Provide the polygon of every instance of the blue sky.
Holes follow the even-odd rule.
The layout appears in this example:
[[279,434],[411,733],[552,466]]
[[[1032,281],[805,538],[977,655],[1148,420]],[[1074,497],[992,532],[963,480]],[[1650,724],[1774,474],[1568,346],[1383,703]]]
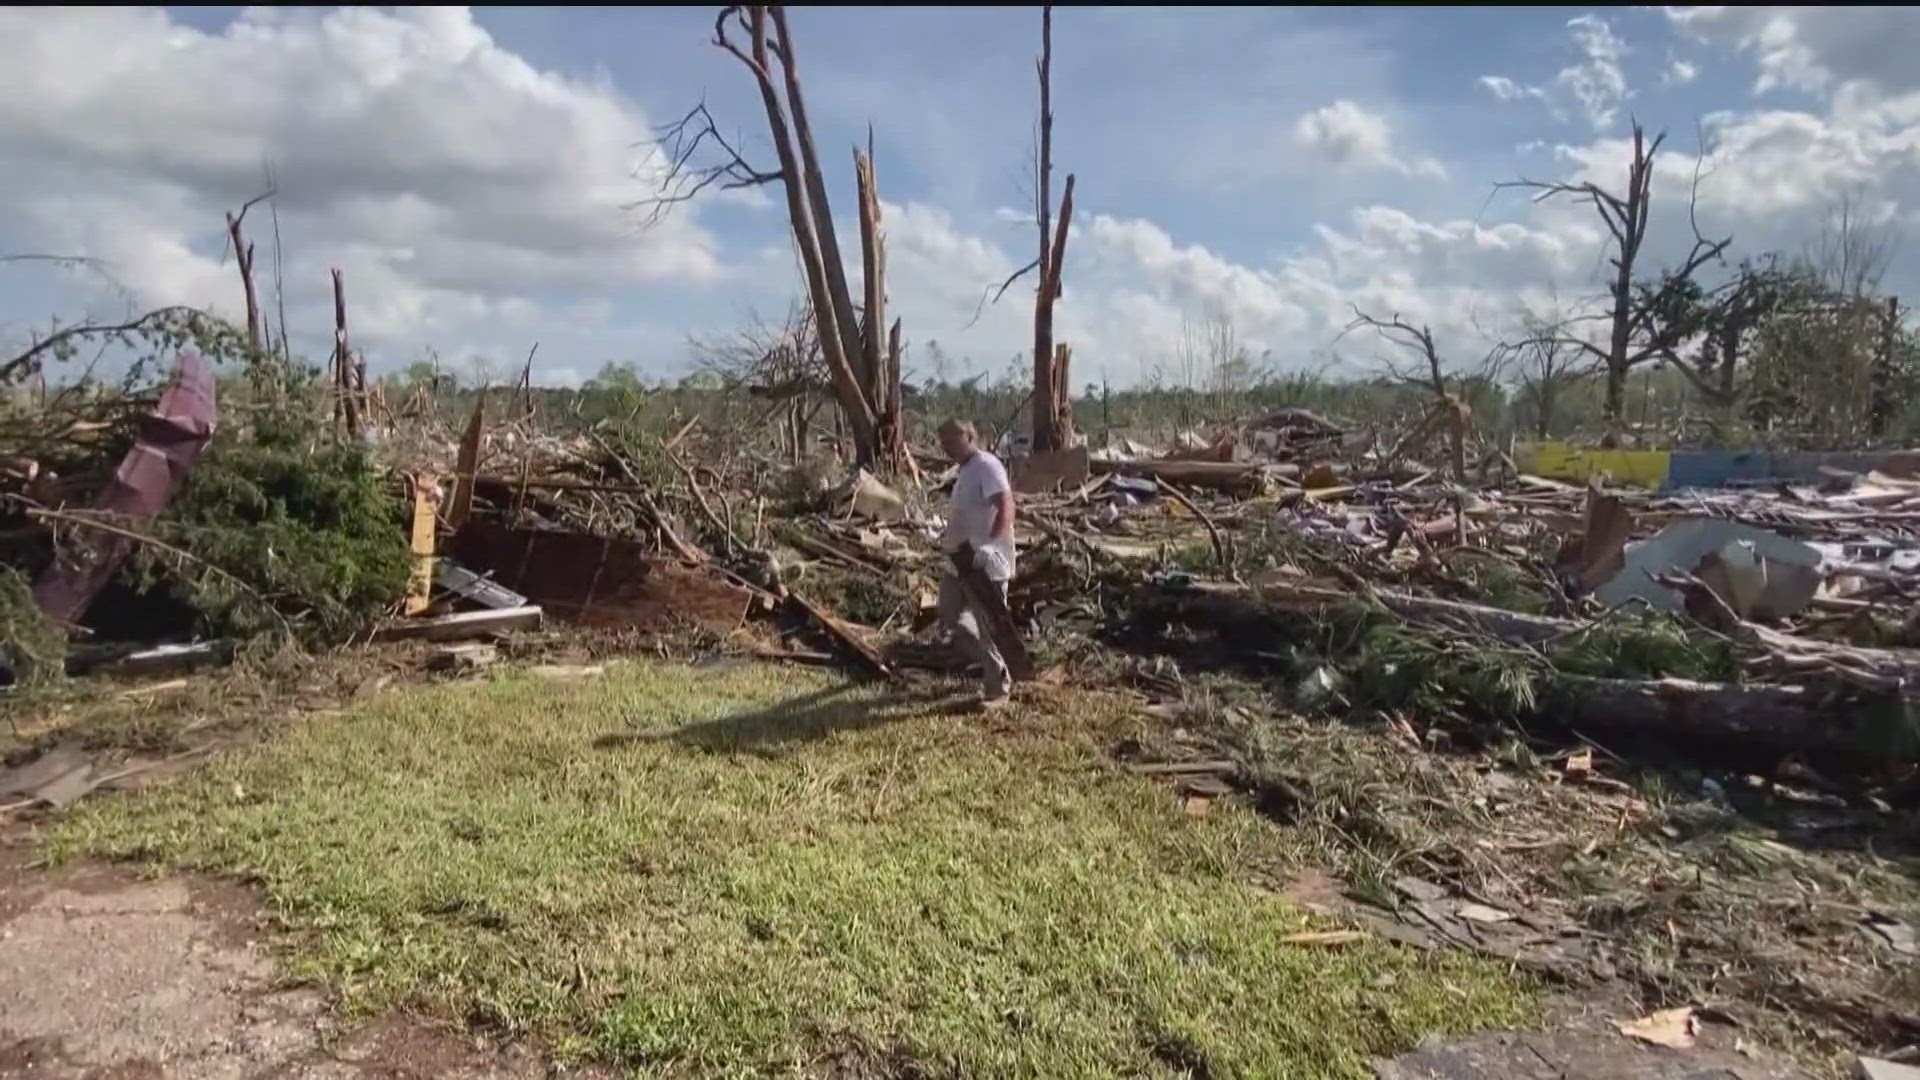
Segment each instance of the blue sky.
[[[1470,365],[1526,311],[1590,301],[1601,240],[1590,211],[1489,195],[1494,182],[1522,175],[1618,184],[1628,115],[1671,132],[1659,187],[1656,260],[1685,247],[1685,195],[1703,123],[1711,153],[1701,194],[1703,220],[1743,252],[1801,249],[1841,196],[1898,230],[1920,217],[1920,80],[1896,43],[1920,40],[1920,15],[1901,9],[1341,8],[1066,8],[1055,13],[1056,169],[1079,180],[1060,322],[1084,374],[1126,381],[1163,371],[1189,326],[1218,319],[1283,369],[1328,363],[1359,372],[1376,361],[1369,347],[1338,335],[1356,304],[1433,323],[1453,363]],[[0,338],[24,340],[48,321],[175,301],[235,311],[239,297],[220,217],[259,189],[264,162],[278,173],[289,327],[301,347],[323,354],[330,340],[325,268],[345,269],[355,338],[379,370],[437,353],[448,365],[504,370],[538,339],[544,379],[573,381],[615,361],[660,378],[685,370],[688,336],[724,333],[751,310],[777,313],[798,290],[779,193],[699,201],[650,230],[631,211],[648,134],[701,98],[764,161],[772,157],[751,76],[710,42],[714,8],[178,9],[11,9],[0,15],[0,57],[31,89],[0,105],[0,186],[17,212],[0,225],[0,250],[88,255],[99,271],[62,275],[18,264],[1,269]],[[982,289],[1032,257],[1029,181],[1039,9],[793,9],[807,96],[844,234],[853,227],[851,147],[873,126],[890,248],[889,295],[909,337],[998,372],[1022,346],[1032,295],[1017,290],[970,326]],[[1901,246],[1887,278],[1920,294],[1911,248]],[[268,223],[248,218],[264,254]]]

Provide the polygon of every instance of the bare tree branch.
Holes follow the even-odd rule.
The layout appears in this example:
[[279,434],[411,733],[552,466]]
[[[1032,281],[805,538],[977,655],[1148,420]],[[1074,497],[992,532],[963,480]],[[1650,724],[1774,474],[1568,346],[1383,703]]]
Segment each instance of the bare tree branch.
[[[1026,274],[1039,268],[1042,260],[1037,258],[1018,270],[1017,270],[998,286],[997,292],[994,286],[988,285],[983,291],[981,299],[972,318],[963,326],[962,330],[969,329],[977,323],[987,305],[998,301],[1013,283]],[[987,298],[991,294],[991,301]]]
[[[690,201],[708,189],[737,190],[761,186],[786,178],[783,170],[766,171],[749,164],[737,141],[725,137],[703,100],[678,120],[662,128],[653,139],[647,158],[641,163],[640,173],[658,165],[662,168],[655,196],[628,204],[623,208],[648,210],[647,225],[658,224],[675,205]],[[724,39],[721,45],[751,67],[758,66]],[[718,150],[717,162],[698,164],[709,146]]]

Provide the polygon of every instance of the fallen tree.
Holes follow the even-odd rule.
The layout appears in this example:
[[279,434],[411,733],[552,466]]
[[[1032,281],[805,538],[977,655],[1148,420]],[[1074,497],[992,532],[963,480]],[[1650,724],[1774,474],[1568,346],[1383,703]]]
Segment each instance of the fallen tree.
[[1094,460],[1089,463],[1090,472],[1096,475],[1109,474],[1171,482],[1186,487],[1198,487],[1238,496],[1250,496],[1258,493],[1264,479],[1264,468],[1256,463],[1230,463],[1174,460],[1144,461],[1106,461]]
[[[1895,673],[1920,672],[1920,656],[1909,650],[1842,648],[1756,627],[1739,641],[1662,620],[1647,624],[1604,618],[1583,622],[1380,589],[1349,592],[1312,584],[1281,583],[1256,588],[1220,581],[1177,590],[1154,590],[1137,598],[1128,618],[1144,626],[1178,624],[1214,635],[1223,648],[1199,647],[1201,653],[1270,657],[1283,645],[1305,655],[1308,667],[1336,671],[1351,690],[1331,704],[1432,714],[1450,709],[1465,717],[1556,727],[1601,740],[1640,743],[1724,767],[1767,772],[1792,755],[1836,773],[1889,776],[1920,761],[1920,745],[1911,716],[1918,696]],[[1603,656],[1656,654],[1663,649],[1676,655],[1662,670],[1607,672]],[[1725,663],[1684,661],[1672,644],[1692,634],[1719,648]],[[1741,668],[1778,673],[1795,656],[1801,685],[1741,680]],[[1867,665],[1885,681],[1862,680],[1858,666]]]

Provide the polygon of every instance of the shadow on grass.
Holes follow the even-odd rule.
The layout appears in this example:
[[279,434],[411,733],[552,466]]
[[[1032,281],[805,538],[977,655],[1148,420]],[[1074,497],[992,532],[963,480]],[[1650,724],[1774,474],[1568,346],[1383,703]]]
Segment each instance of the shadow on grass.
[[879,697],[857,692],[863,688],[845,684],[782,700],[761,709],[734,714],[659,733],[619,733],[602,736],[593,743],[599,749],[668,740],[706,753],[737,754],[777,757],[795,745],[823,740],[835,734],[861,732],[903,720],[934,715],[959,715],[971,711],[973,699],[962,690],[939,685],[884,692]]

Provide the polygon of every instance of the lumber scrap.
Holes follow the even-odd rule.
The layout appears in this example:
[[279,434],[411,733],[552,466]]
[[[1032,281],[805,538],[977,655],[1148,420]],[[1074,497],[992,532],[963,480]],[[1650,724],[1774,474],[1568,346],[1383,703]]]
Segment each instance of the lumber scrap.
[[483,385],[478,392],[474,409],[459,446],[456,463],[453,491],[445,514],[448,526],[456,531],[462,527],[471,515],[484,422],[484,411],[488,388]]
[[413,559],[402,613],[408,616],[417,616],[429,609],[434,576],[437,524],[438,480],[431,472],[422,472],[412,477],[413,511],[410,536],[410,548]]
[[808,600],[797,592],[789,590],[787,596],[805,615],[821,627],[831,636],[846,646],[876,675],[890,681],[897,678],[897,674],[880,653],[862,638],[854,628],[831,612]]
[[1095,475],[1112,474],[1159,481],[1164,480],[1190,488],[1203,488],[1237,496],[1250,496],[1258,493],[1264,482],[1264,467],[1258,463],[1163,460],[1143,461],[1095,461],[1089,463],[1089,470]]
[[373,641],[419,640],[436,642],[459,640],[497,633],[539,627],[543,617],[543,609],[536,604],[512,609],[464,612],[443,616],[390,623],[374,630]]

